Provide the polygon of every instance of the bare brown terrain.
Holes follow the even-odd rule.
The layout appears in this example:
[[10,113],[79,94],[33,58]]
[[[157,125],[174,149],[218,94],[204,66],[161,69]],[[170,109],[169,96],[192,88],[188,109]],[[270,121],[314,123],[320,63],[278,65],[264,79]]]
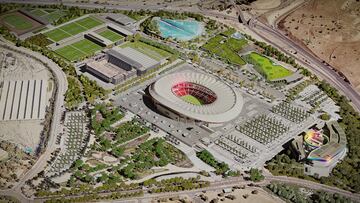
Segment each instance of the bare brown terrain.
[[341,72],[347,77],[359,93],[360,91],[360,0],[311,0],[302,7],[289,14],[279,22],[279,27],[284,30],[307,46],[311,51]]

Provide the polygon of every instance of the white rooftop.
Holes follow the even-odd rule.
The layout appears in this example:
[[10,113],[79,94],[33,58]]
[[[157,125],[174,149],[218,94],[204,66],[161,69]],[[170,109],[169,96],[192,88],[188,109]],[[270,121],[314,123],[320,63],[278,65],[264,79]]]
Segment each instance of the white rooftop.
[[159,63],[158,61],[130,47],[120,48],[122,47],[115,47],[111,50],[111,54],[115,55],[120,58],[127,62],[127,63],[132,64],[135,68],[144,70]]

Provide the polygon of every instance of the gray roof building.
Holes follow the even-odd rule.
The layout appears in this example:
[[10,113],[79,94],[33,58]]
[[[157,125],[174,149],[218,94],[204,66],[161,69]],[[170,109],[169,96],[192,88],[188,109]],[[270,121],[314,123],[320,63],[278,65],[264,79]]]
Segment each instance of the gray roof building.
[[159,61],[157,61],[146,55],[132,48],[128,47],[122,48],[118,47],[114,47],[114,48],[108,51],[107,53],[108,55],[116,58],[121,60],[122,61],[138,70],[138,72],[143,72],[156,66],[159,65]]
[[122,25],[127,26],[135,23],[136,21],[133,19],[125,15],[121,14],[110,14],[106,17],[109,19],[113,21]]

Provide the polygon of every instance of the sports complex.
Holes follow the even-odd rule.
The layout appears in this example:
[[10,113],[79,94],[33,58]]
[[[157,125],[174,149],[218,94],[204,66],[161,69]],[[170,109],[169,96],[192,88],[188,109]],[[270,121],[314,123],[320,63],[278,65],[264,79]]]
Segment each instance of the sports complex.
[[241,113],[243,103],[243,99],[241,95],[228,85],[217,79],[208,75],[190,71],[185,71],[167,75],[154,82],[149,88],[149,92],[154,102],[156,109],[172,119],[187,122],[225,123],[234,119]]

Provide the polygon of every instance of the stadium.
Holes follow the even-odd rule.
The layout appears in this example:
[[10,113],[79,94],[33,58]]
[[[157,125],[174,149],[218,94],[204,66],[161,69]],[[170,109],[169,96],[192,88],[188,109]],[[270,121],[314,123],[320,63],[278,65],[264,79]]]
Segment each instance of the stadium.
[[184,122],[219,124],[230,121],[237,117],[240,113],[244,102],[242,96],[228,85],[217,79],[208,75],[200,73],[188,71],[184,71],[167,75],[154,82],[149,88],[149,93],[157,110],[172,119]]

